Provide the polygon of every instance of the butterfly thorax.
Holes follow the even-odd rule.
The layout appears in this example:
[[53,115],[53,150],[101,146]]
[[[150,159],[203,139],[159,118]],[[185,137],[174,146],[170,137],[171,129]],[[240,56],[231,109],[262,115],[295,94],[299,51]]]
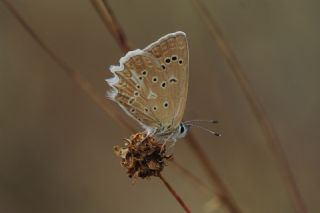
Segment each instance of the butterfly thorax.
[[150,135],[156,138],[158,142],[160,142],[161,144],[162,141],[173,140],[179,139],[185,137],[188,131],[189,127],[185,124],[182,121],[177,128],[169,130],[157,129],[152,132],[151,130]]

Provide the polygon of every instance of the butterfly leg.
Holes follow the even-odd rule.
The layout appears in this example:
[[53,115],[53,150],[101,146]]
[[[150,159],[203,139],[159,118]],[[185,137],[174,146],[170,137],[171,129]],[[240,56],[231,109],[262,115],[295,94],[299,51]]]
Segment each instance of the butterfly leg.
[[[177,140],[173,139],[172,138],[172,137],[174,133],[171,133],[164,141],[161,148],[161,151],[162,153],[166,144],[169,140],[172,140],[175,145],[175,141]],[[171,144],[169,148],[171,148],[172,145]]]
[[164,146],[165,148],[166,142],[169,140],[165,140],[161,147],[160,153],[162,153],[164,150]]
[[141,140],[140,138],[139,141],[134,145],[137,147],[139,147],[142,143],[146,142],[145,141],[149,136],[150,135],[146,132],[140,132],[142,133],[138,133],[136,134],[142,136]]
[[175,145],[177,141],[177,139],[172,139],[172,142],[170,146],[169,145],[169,149],[173,148]]

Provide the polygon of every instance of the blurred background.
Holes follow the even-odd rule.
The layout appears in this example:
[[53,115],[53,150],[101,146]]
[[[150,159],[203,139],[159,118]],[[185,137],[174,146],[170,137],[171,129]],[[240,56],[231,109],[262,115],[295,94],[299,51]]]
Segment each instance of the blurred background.
[[[17,21],[1,1],[0,4],[0,211],[4,213],[31,213],[110,212],[114,213],[131,212],[184,212],[168,192],[159,179],[139,180],[133,185],[113,152],[113,146],[120,143],[132,133],[109,118],[40,47]],[[220,0],[204,0],[204,4],[221,27],[226,38],[243,67],[248,78],[277,133],[287,156],[303,199],[309,212],[320,212],[319,128],[320,88],[320,45],[319,10],[320,2],[292,0],[265,1],[241,0],[226,1]],[[134,48],[143,48],[163,35],[180,30],[187,33],[190,51],[190,85],[185,119],[207,118],[220,120],[220,124],[209,127],[224,135],[218,138],[197,129],[191,130],[203,148],[243,212],[256,213],[287,213],[296,212],[285,188],[279,169],[266,144],[266,140],[238,83],[198,14],[191,1],[109,0],[109,4]],[[32,1],[12,0],[12,2],[47,45],[95,87],[102,97],[108,88],[103,79],[110,77],[109,65],[117,64],[122,52],[89,0],[77,1]],[[203,191],[174,167],[169,165],[163,174],[194,212],[212,212],[212,195]],[[174,148],[175,160],[210,185],[206,174],[185,140],[180,140]],[[225,208],[217,208],[214,212],[227,212]],[[139,129],[138,125],[128,117],[129,121]]]

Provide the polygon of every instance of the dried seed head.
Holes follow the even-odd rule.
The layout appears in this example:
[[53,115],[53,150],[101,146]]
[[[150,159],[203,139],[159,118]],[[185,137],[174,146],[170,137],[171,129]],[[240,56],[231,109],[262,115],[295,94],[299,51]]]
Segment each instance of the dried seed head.
[[121,158],[121,165],[127,169],[128,176],[135,179],[139,177],[142,178],[147,178],[153,176],[159,176],[160,173],[166,165],[166,160],[172,159],[172,155],[166,155],[166,149],[165,145],[157,143],[153,137],[147,136],[143,133],[138,133],[133,135],[132,135],[130,139],[125,139],[126,143],[122,146],[115,146],[114,151],[117,156]]

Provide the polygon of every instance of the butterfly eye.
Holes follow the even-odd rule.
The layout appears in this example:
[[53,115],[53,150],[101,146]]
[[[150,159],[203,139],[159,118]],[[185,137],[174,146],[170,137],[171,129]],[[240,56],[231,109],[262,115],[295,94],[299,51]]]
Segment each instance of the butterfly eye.
[[182,64],[183,62],[183,60],[181,58],[179,61],[179,64]]
[[135,113],[137,111],[133,108],[129,111],[131,111],[131,113]]
[[136,86],[137,89],[140,89],[141,87],[138,83]]
[[147,76],[147,71],[145,69],[142,73],[143,76]]
[[173,61],[176,61],[177,59],[177,55],[176,57],[175,55],[171,57],[172,62]]
[[154,106],[153,109],[153,111],[157,111],[158,107],[157,109],[157,106]]
[[166,67],[163,63],[161,66],[164,71],[166,68]]
[[139,80],[142,81],[143,79],[143,77],[141,76],[139,76]]
[[144,110],[147,114],[149,111],[149,109],[148,108],[144,108]]
[[182,125],[180,125],[180,134],[183,134],[185,130],[184,126]]
[[170,58],[166,58],[165,61],[168,65],[171,61],[171,59]]

